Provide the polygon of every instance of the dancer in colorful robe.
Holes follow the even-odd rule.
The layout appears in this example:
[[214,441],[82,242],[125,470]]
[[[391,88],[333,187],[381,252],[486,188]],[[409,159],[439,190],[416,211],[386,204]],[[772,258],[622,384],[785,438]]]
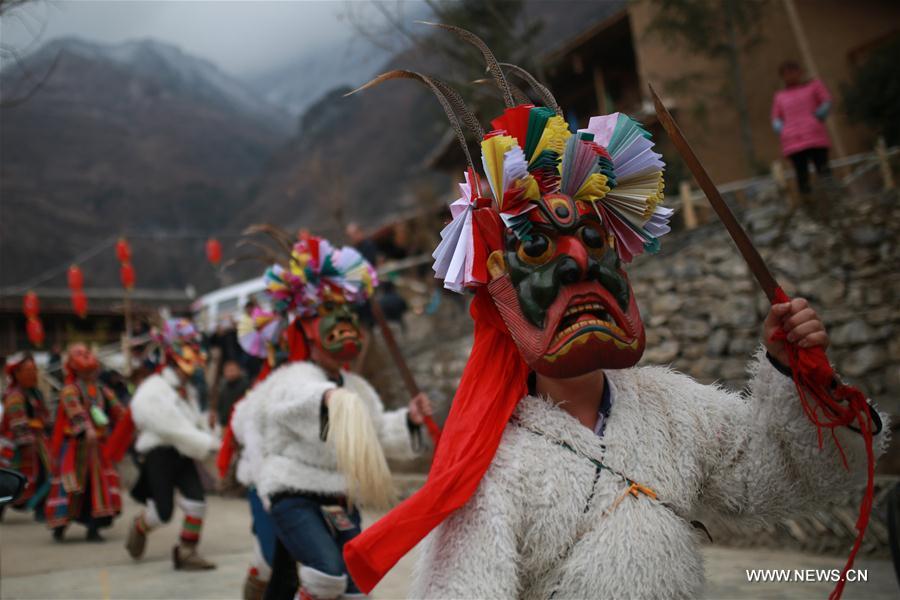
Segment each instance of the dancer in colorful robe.
[[[3,397],[2,421],[0,419],[0,465],[20,472],[27,477],[27,484],[21,496],[12,506],[22,510],[34,511],[36,520],[44,521],[44,502],[50,490],[50,479],[53,471],[50,438],[51,419],[42,394],[38,387],[38,372],[33,356],[29,353],[18,353],[8,357],[4,369],[10,383]],[[1,514],[4,507],[0,507]]]
[[[425,538],[410,595],[415,598],[693,598],[702,594],[703,567],[692,521],[705,510],[733,520],[770,520],[803,513],[856,490],[865,477],[866,451],[863,435],[849,428],[834,431],[838,443],[820,447],[816,426],[808,419],[787,365],[785,345],[772,339],[777,329],[802,347],[826,346],[829,338],[817,314],[803,298],[773,306],[763,326],[761,347],[748,362],[749,392],[740,394],[697,382],[666,367],[635,367],[646,346],[644,328],[624,265],[639,253],[655,250],[672,211],[662,207],[663,166],[647,131],[622,113],[593,117],[584,129],[570,131],[550,92],[518,67],[499,65],[483,43],[468,32],[445,26],[480,46],[508,106],[487,135],[446,85],[412,72],[394,72],[375,79],[406,78],[424,80],[441,98],[469,155],[455,112],[481,139],[483,177],[471,163],[435,257],[435,271],[449,289],[476,291],[471,310],[475,323],[474,344],[424,487],[346,546],[345,560],[358,587],[367,592],[407,552]],[[515,101],[525,95],[509,86],[502,69],[521,75],[532,84],[544,107]],[[870,408],[870,423],[880,432],[880,416]],[[883,451],[883,434],[875,435],[876,454]]]
[[195,373],[203,364],[203,355],[199,345],[199,335],[193,324],[185,319],[169,319],[154,336],[162,351],[164,366],[160,372],[145,379],[137,389],[130,403],[131,414],[138,433],[135,448],[142,458],[139,479],[132,491],[132,496],[145,505],[145,509],[133,520],[126,543],[126,548],[131,557],[137,560],[144,555],[149,532],[172,519],[176,502],[175,491],[179,493],[177,503],[184,515],[178,543],[172,551],[174,569],[194,571],[214,569],[215,565],[202,557],[197,551],[206,511],[205,493],[195,461],[204,459],[219,446],[209,427],[208,421],[200,411],[196,392],[190,382]]
[[100,364],[96,357],[85,344],[77,343],[69,347],[65,366],[67,382],[60,393],[58,410],[52,440],[52,452],[55,462],[50,495],[46,503],[47,525],[53,529],[55,540],[62,540],[69,523],[74,520],[86,526],[88,541],[103,541],[98,530],[109,526],[122,509],[118,475],[113,465],[104,452],[107,437],[125,411],[113,393],[97,382]]
[[342,367],[358,354],[363,341],[356,310],[373,292],[376,281],[375,269],[352,247],[334,248],[324,239],[306,236],[293,247],[290,257],[268,270],[269,293],[277,311],[296,315],[289,327],[308,354],[308,360],[283,365],[250,391],[244,402],[252,412],[257,438],[263,441],[260,471],[255,480],[259,495],[268,502],[278,541],[266,599],[291,599],[297,591],[296,563],[300,562],[300,597],[326,599],[355,596],[360,592],[347,574],[341,555],[343,545],[361,532],[359,506],[384,507],[393,500],[392,483],[385,456],[412,458],[421,440],[419,426],[432,407],[424,394],[410,400],[407,408],[386,412],[377,393],[363,378]]

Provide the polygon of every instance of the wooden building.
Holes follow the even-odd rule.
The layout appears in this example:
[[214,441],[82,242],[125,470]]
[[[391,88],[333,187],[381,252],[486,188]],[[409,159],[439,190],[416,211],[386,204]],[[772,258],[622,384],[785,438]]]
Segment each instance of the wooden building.
[[[842,106],[841,86],[849,84],[852,74],[872,49],[900,34],[900,2],[889,0],[760,0],[758,41],[742,51],[739,60],[756,164],[750,165],[741,146],[738,113],[734,104],[721,93],[731,75],[724,61],[715,61],[664,41],[650,26],[660,6],[653,0],[618,1],[618,11],[598,11],[598,20],[577,32],[542,58],[548,82],[571,124],[584,127],[589,116],[620,110],[642,121],[656,134],[655,117],[647,86],[651,82],[676,116],[681,127],[716,182],[725,183],[759,174],[780,156],[779,140],[771,128],[770,110],[773,94],[782,87],[777,67],[790,58],[805,66],[806,74],[820,77],[835,97],[829,122],[833,145],[832,158],[871,150],[874,144],[874,133],[849,121]],[[659,145],[671,165],[669,181],[674,183],[683,176],[663,136]],[[695,85],[675,85],[690,74],[700,74]]]

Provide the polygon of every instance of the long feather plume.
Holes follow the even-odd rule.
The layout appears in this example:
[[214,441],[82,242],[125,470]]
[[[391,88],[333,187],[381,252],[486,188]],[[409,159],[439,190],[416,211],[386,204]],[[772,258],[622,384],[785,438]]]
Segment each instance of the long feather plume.
[[527,71],[519,66],[509,63],[500,63],[501,67],[516,75],[528,83],[533,90],[540,96],[546,107],[550,108],[562,116],[562,112],[555,98],[550,90]]
[[240,263],[252,261],[258,262],[262,264],[268,265],[280,260],[272,254],[249,254],[235,257],[223,262],[220,268],[223,270],[230,268]]
[[420,23],[448,30],[479,49],[485,60],[488,72],[493,76],[503,94],[504,101],[507,107],[514,107],[516,104],[511,90],[499,63],[490,49],[487,45],[480,37],[469,31],[452,25],[447,24],[423,21],[418,21]]
[[457,114],[461,117],[463,122],[478,140],[484,137],[484,130],[481,124],[472,112],[466,105],[464,100],[459,93],[443,81],[437,78],[429,77],[432,81],[445,95],[452,105]]
[[[531,100],[523,90],[513,84],[508,84],[515,100],[518,105],[531,104]],[[494,83],[496,82],[492,79],[483,78],[474,80],[472,83],[481,85]]]
[[276,263],[285,266],[288,264],[290,254],[286,256],[260,241],[246,238],[237,242],[236,248],[252,247],[260,251],[260,256],[264,258],[266,264]]
[[354,90],[344,95],[348,96],[393,79],[409,79],[417,81],[429,87],[437,98],[450,122],[452,127],[465,154],[468,166],[474,169],[474,164],[471,157],[466,140],[452,102],[447,97],[433,78],[414,71],[404,70],[392,70],[376,77]]
[[285,252],[288,257],[291,254],[293,245],[295,241],[291,234],[280,228],[271,224],[264,223],[252,224],[243,230],[242,235],[247,236],[258,234],[262,234],[267,236],[278,244],[279,248]]

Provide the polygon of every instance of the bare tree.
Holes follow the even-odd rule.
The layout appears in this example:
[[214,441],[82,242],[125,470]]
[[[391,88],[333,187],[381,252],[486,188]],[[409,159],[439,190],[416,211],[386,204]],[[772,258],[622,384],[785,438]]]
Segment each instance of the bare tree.
[[[38,73],[33,72],[23,61],[23,50],[10,43],[0,40],[0,65],[3,66],[5,85],[0,86],[0,108],[12,108],[25,102],[35,95],[47,82],[55,70],[60,60],[60,54],[56,54],[48,66]],[[34,41],[41,39],[46,28],[46,18],[35,15],[26,9],[26,5],[33,6],[40,3],[35,0],[0,0],[0,20],[6,21],[14,20],[30,33]],[[14,85],[12,92],[4,89],[7,85]],[[17,72],[17,76],[10,73],[14,68]]]
[[440,76],[450,81],[467,100],[477,105],[496,100],[497,94],[488,86],[470,86],[472,82],[484,77],[483,59],[477,49],[445,31],[439,31],[415,21],[419,19],[454,25],[470,31],[483,39],[499,59],[533,70],[540,65],[534,64],[536,55],[535,40],[542,27],[542,22],[527,15],[525,0],[425,0],[424,4],[414,4],[420,9],[414,14],[410,14],[410,3],[396,2],[346,3],[340,17],[350,23],[363,41],[383,50],[399,52],[409,48],[420,50],[422,54],[440,57],[445,63]]

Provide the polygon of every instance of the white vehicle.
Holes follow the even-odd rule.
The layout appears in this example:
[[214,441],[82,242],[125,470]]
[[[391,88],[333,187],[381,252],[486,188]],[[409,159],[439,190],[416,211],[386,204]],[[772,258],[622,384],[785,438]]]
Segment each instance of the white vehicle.
[[254,299],[262,305],[266,304],[264,296],[260,294],[265,288],[265,279],[261,276],[210,292],[198,298],[191,306],[194,321],[198,328],[208,333],[214,332],[220,324],[228,322],[236,323],[243,312],[243,308],[249,300]]

